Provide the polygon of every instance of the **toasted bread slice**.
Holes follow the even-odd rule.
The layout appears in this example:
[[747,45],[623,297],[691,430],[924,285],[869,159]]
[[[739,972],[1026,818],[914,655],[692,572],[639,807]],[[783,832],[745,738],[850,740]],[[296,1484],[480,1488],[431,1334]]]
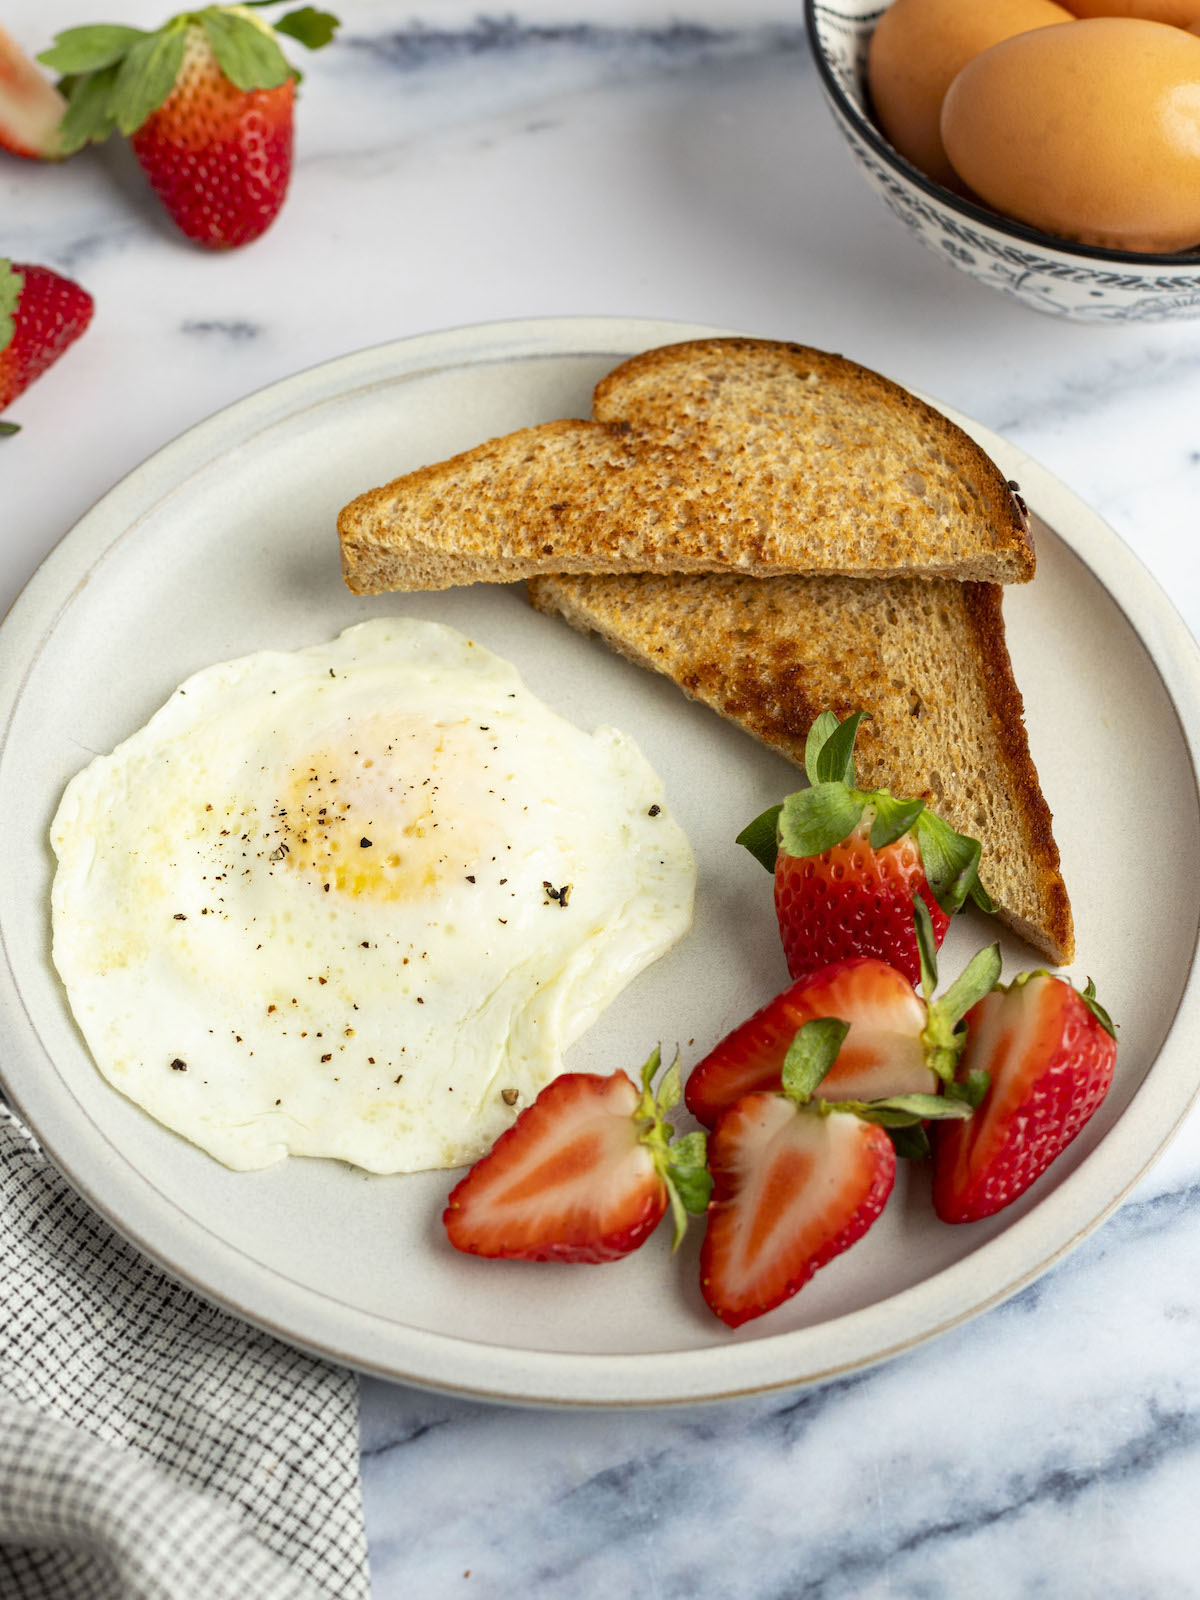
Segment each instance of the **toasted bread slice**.
[[795,345],[745,339],[711,339],[664,347],[630,359],[602,380],[594,394],[594,421],[563,420],[521,430],[362,494],[338,518],[345,581],[355,593],[438,588],[551,573],[718,572],[765,576],[797,572],[882,577],[900,573],[1002,582],[1028,580],[1034,573],[1034,555],[1023,505],[988,456],[950,420],[890,381],[841,357]]
[[1074,959],[1073,921],[1047,806],[1028,749],[1021,695],[1012,677],[997,586],[901,578],[878,582],[844,579],[641,576],[536,578],[528,587],[533,605],[585,631],[594,630],[616,651],[673,679],[680,687],[803,767],[805,739],[814,717],[828,707],[842,717],[865,708],[856,747],[859,778],[864,787],[886,786],[899,797],[921,797],[956,829],[978,839],[982,848],[980,875],[1006,923],[1057,964]]

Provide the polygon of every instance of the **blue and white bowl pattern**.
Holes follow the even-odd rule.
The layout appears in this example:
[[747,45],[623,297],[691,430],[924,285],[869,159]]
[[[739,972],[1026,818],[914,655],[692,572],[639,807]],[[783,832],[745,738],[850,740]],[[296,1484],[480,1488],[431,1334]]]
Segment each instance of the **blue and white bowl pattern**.
[[1056,241],[1023,224],[1003,218],[936,185],[895,152],[872,121],[867,109],[866,58],[871,33],[884,9],[876,0],[805,0],[809,34],[827,100],[860,168],[894,214],[935,254],[984,283],[1040,311],[1088,322],[1155,321],[1200,316],[1200,250],[1173,256],[1139,254]]

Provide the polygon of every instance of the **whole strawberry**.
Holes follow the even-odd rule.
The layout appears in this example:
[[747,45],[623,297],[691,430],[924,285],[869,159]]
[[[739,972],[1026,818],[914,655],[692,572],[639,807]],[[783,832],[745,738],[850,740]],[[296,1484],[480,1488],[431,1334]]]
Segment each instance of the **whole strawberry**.
[[[44,266],[19,264],[0,258],[0,413],[51,365],[87,328],[93,313],[93,298],[77,284]],[[0,435],[18,432],[17,425],[0,420]]]
[[259,237],[279,213],[290,181],[293,141],[293,105],[297,75],[284,56],[275,35],[286,34],[315,49],[328,42],[338,24],[334,17],[307,7],[286,15],[273,28],[246,6],[211,6],[173,18],[155,32],[104,24],[66,30],[38,59],[62,73],[69,106],[61,128],[62,151],[68,154],[90,142],[102,142],[116,129],[124,134],[171,218],[187,237],[210,249],[234,248]]
[[873,956],[900,970],[915,986],[921,973],[912,917],[913,896],[920,895],[931,914],[935,947],[940,946],[952,915],[969,897],[985,911],[994,909],[978,878],[980,846],[928,811],[921,799],[896,799],[886,790],[863,791],[857,788],[853,749],[861,711],[840,724],[832,712],[824,712],[814,723],[807,737],[805,765],[810,786],[757,818],[737,837],[775,876],[775,904],[789,974],[797,979],[846,957]]

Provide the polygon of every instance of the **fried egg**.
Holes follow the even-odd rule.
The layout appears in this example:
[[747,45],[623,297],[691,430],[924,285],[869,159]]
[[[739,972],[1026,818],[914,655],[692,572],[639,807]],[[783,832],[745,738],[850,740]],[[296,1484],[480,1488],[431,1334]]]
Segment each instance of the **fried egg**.
[[606,726],[586,735],[527,691],[512,665],[440,624],[396,619],[364,622],[330,642],[291,653],[265,652],[203,670],[183,684],[142,730],[71,780],[54,820],[53,955],[75,1017],[101,1073],[151,1115],[235,1170],[264,1167],[290,1154],[333,1157],[381,1174],[452,1166],[476,1160],[561,1067],[563,1052],[632,978],[679,939],[690,923],[696,869],[687,838],[668,814],[662,784],[628,736]]

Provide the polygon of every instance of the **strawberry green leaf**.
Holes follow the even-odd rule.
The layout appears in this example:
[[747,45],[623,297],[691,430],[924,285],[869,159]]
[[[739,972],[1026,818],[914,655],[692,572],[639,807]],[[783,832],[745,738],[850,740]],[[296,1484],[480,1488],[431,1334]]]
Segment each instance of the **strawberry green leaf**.
[[777,859],[779,818],[782,808],[782,804],[776,804],[765,811],[744,827],[736,837],[736,841],[750,852],[769,872],[774,873]]
[[835,728],[818,752],[815,763],[817,783],[838,782],[854,789],[856,782],[854,760],[854,744],[859,724],[867,713],[861,711],[855,713]]
[[669,1148],[672,1167],[680,1172],[689,1172],[693,1170],[705,1170],[707,1138],[704,1130],[698,1130],[678,1138]]
[[13,339],[15,332],[15,315],[24,284],[24,275],[15,269],[10,258],[0,258],[0,351],[4,350]]
[[806,1023],[798,1030],[787,1051],[782,1070],[782,1084],[785,1095],[801,1104],[810,1099],[832,1067],[849,1028],[849,1024],[837,1018],[817,1018]]
[[689,1215],[701,1215],[707,1209],[712,1187],[712,1178],[705,1165],[707,1150],[706,1135],[702,1130],[683,1136],[668,1148],[668,1162],[663,1171],[674,1222],[672,1253],[677,1249],[685,1234]]
[[659,1087],[657,1097],[660,1112],[665,1114],[681,1101],[683,1093],[682,1076],[680,1057],[677,1053],[673,1063],[668,1069]]
[[999,980],[1002,968],[1002,957],[998,943],[978,952],[968,965],[937,1003],[937,1008],[942,1014],[952,1030],[974,1005],[994,988]]
[[918,952],[922,991],[928,1005],[932,1005],[938,981],[938,968],[937,947],[933,929],[931,915],[923,897],[918,893],[913,896],[914,933]]
[[334,15],[306,6],[287,14],[274,24],[274,32],[292,37],[311,50],[320,49],[329,43],[340,25],[339,19]]
[[120,61],[134,44],[148,36],[145,30],[120,25],[96,24],[68,29],[57,34],[53,46],[38,54],[37,60],[63,76],[95,72]]
[[68,108],[59,129],[60,150],[64,156],[72,154],[90,143],[103,143],[115,129],[114,91],[120,68],[120,63],[72,80],[63,90],[68,100]]
[[657,1044],[641,1068],[640,1079],[643,1095],[653,1098],[651,1085],[661,1063],[661,1048]]
[[945,822],[926,809],[917,820],[917,838],[927,882],[940,907],[948,914],[958,912],[976,882],[981,849],[978,841],[957,833]]
[[[704,1163],[703,1153],[701,1159],[683,1166],[673,1162],[667,1170],[685,1211],[693,1215],[702,1215],[707,1208],[712,1188],[712,1177]],[[703,1150],[704,1133],[696,1133],[687,1137],[699,1139]]]
[[914,924],[921,964],[922,986],[927,1004],[926,1023],[921,1035],[927,1065],[949,1086],[966,1042],[966,1031],[960,1027],[962,1019],[974,1004],[996,986],[1001,972],[1002,960],[998,943],[978,952],[940,1000],[932,999],[937,980],[935,947],[930,913],[921,896],[914,897]]
[[986,914],[994,914],[996,910],[995,903],[977,876],[969,891],[969,895],[973,903]]
[[814,784],[821,781],[817,773],[818,758],[821,750],[838,728],[839,720],[830,709],[821,713],[811,725],[806,738],[805,753],[805,771],[810,783]]
[[945,1098],[963,1102],[972,1110],[976,1109],[982,1102],[990,1086],[990,1076],[985,1070],[977,1069],[966,1075],[965,1079],[948,1082],[945,1087]]
[[964,1120],[971,1115],[971,1107],[958,1098],[914,1092],[863,1103],[865,1108],[859,1113],[867,1120],[878,1120],[874,1113],[913,1118],[918,1121],[933,1120]]
[[839,781],[826,781],[791,795],[784,801],[779,820],[780,843],[790,856],[797,857],[818,855],[840,843],[858,826],[867,798]]
[[245,92],[279,87],[294,74],[277,42],[270,33],[250,19],[213,6],[198,14],[221,71],[237,88]]
[[686,1233],[689,1215],[702,1215],[707,1208],[712,1188],[712,1178],[705,1167],[685,1169],[668,1168],[665,1178],[673,1222],[672,1253],[676,1252]]
[[887,1130],[897,1158],[912,1160],[928,1159],[932,1153],[928,1136],[923,1126],[919,1122],[905,1127],[891,1128]]
[[[1085,990],[1080,993],[1080,997],[1089,1011],[1106,1031],[1115,1039],[1115,1027],[1108,1012],[1098,1001],[1093,980],[1089,976]],[[2,343],[2,333],[0,333],[0,343]]]
[[894,843],[910,830],[924,809],[924,801],[920,799],[897,800],[883,789],[871,792],[870,801],[875,811],[875,818],[870,829],[870,843],[873,850],[881,850]]
[[126,54],[120,64],[112,102],[118,128],[126,136],[133,134],[159,109],[171,93],[183,62],[186,39],[186,29],[169,23],[166,28],[139,41]]
[[0,437],[5,437],[13,435],[21,431],[20,425],[0,419]]

